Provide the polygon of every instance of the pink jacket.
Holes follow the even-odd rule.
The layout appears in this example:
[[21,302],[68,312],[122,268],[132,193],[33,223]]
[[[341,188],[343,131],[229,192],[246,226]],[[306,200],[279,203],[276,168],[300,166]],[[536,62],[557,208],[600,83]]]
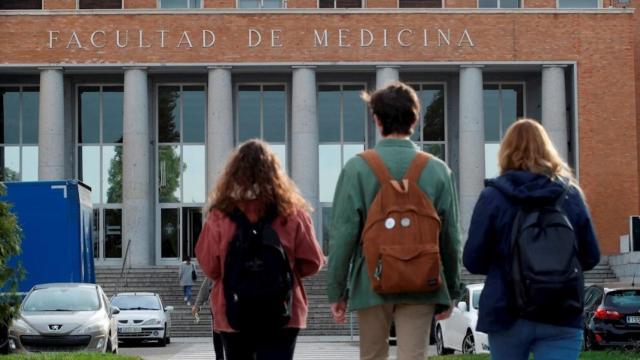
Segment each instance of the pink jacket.
[[[324,263],[324,257],[317,241],[311,219],[305,211],[301,210],[288,218],[279,217],[273,222],[272,227],[278,234],[289,259],[294,275],[292,318],[286,327],[299,328],[305,328],[308,310],[307,299],[301,279],[314,274],[318,272]],[[208,215],[196,246],[196,255],[200,265],[206,275],[215,281],[210,301],[211,309],[214,316],[214,327],[217,331],[228,332],[235,331],[229,326],[226,316],[226,303],[224,297],[222,279],[224,275],[224,269],[225,257],[228,246],[235,233],[235,224],[223,212],[213,209]],[[257,211],[259,203],[252,201],[243,205],[242,210],[252,222],[258,219]]]

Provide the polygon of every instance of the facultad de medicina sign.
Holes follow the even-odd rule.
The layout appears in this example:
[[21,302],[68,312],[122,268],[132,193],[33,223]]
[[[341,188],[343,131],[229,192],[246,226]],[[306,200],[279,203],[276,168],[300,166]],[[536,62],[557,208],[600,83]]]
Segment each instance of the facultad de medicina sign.
[[[47,49],[116,49],[139,48],[172,48],[176,49],[213,48],[226,41],[239,42],[250,49],[273,48],[285,48],[287,43],[287,35],[284,29],[266,29],[248,28],[244,34],[235,34],[232,38],[217,36],[215,31],[209,29],[176,31],[162,29],[154,30],[107,30],[99,29],[92,31],[48,30],[47,37]],[[422,28],[376,29],[364,28],[314,29],[301,34],[295,34],[297,41],[299,36],[307,36],[301,40],[311,48],[333,48],[408,47],[440,48],[444,47],[471,48],[475,46],[472,35],[466,28],[458,30],[448,28],[426,27]]]

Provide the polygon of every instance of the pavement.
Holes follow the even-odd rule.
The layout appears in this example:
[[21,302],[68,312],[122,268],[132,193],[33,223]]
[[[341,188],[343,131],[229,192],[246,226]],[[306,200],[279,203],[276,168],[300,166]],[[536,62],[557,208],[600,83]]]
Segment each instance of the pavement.
[[[209,360],[214,359],[212,338],[171,338],[172,342],[164,348],[152,343],[132,346],[126,345],[121,345],[119,350],[121,354],[141,356],[144,360]],[[294,360],[358,360],[359,354],[357,338],[343,337],[322,337],[300,336],[297,342]],[[390,360],[396,359],[396,349],[394,345],[390,349]],[[429,355],[435,354],[435,346],[430,346]]]

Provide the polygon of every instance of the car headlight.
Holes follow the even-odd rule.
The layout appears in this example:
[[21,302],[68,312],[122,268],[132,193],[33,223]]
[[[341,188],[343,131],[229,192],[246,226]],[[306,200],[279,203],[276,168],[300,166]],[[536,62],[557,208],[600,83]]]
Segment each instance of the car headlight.
[[101,332],[105,333],[106,326],[104,324],[100,323],[95,323],[80,329],[76,331],[77,334],[84,335],[88,335],[96,333]]
[[16,333],[21,334],[29,335],[32,334],[37,334],[37,331],[33,329],[30,325],[20,318],[14,320],[10,327],[9,331],[10,335],[14,335],[14,337]]
[[159,319],[149,319],[142,323],[142,325],[159,325],[163,322]]

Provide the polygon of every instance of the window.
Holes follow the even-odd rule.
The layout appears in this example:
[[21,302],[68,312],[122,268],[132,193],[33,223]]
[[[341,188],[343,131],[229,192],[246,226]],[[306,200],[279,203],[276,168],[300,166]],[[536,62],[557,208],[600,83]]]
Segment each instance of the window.
[[318,88],[319,149],[319,183],[322,223],[322,234],[323,248],[328,252],[329,237],[328,230],[330,225],[331,207],[338,178],[344,164],[352,157],[365,150],[367,139],[367,121],[368,115],[366,105],[360,98],[360,93],[366,89],[365,84],[321,84]]
[[442,0],[399,0],[398,4],[399,8],[442,8]]
[[159,7],[162,8],[201,8],[201,0],[158,0],[159,2]]
[[287,156],[286,145],[287,131],[286,122],[287,118],[286,111],[287,108],[286,89],[284,85],[247,85],[238,85],[238,90],[236,107],[237,119],[237,131],[236,138],[238,143],[246,141],[250,139],[258,138],[268,142],[272,150],[277,156],[283,168],[287,170]]
[[557,0],[557,7],[560,8],[599,8],[600,6],[600,0]]
[[519,8],[521,7],[520,0],[478,0],[478,8]]
[[37,87],[13,86],[11,87],[0,87],[0,181],[33,181],[38,180],[38,129],[39,107],[39,91]]
[[80,180],[91,187],[91,197],[94,209],[94,257],[106,259],[122,257],[122,190],[123,132],[123,86],[101,86],[78,86],[77,139],[77,173]]
[[42,0],[0,0],[0,10],[27,10],[34,9],[39,10],[43,9]]
[[318,7],[321,8],[363,8],[363,0],[318,0]]
[[238,8],[259,9],[280,8],[284,8],[283,0],[238,0],[237,6]]
[[483,93],[484,111],[485,153],[485,178],[491,178],[499,175],[498,158],[498,153],[501,140],[509,126],[514,123],[517,119],[525,116],[524,91],[524,84],[485,84]]
[[447,157],[447,132],[445,90],[444,84],[430,84],[411,84],[419,97],[422,108],[419,122],[416,127],[411,139],[419,145],[424,150],[446,161]]
[[204,204],[206,196],[206,169],[205,154],[206,112],[206,93],[204,85],[163,85],[158,87],[158,108],[157,187],[160,223],[160,252],[162,258],[174,258],[193,257],[196,242],[202,228],[202,217],[201,208]]
[[78,8],[81,9],[123,9],[122,0],[78,0]]

